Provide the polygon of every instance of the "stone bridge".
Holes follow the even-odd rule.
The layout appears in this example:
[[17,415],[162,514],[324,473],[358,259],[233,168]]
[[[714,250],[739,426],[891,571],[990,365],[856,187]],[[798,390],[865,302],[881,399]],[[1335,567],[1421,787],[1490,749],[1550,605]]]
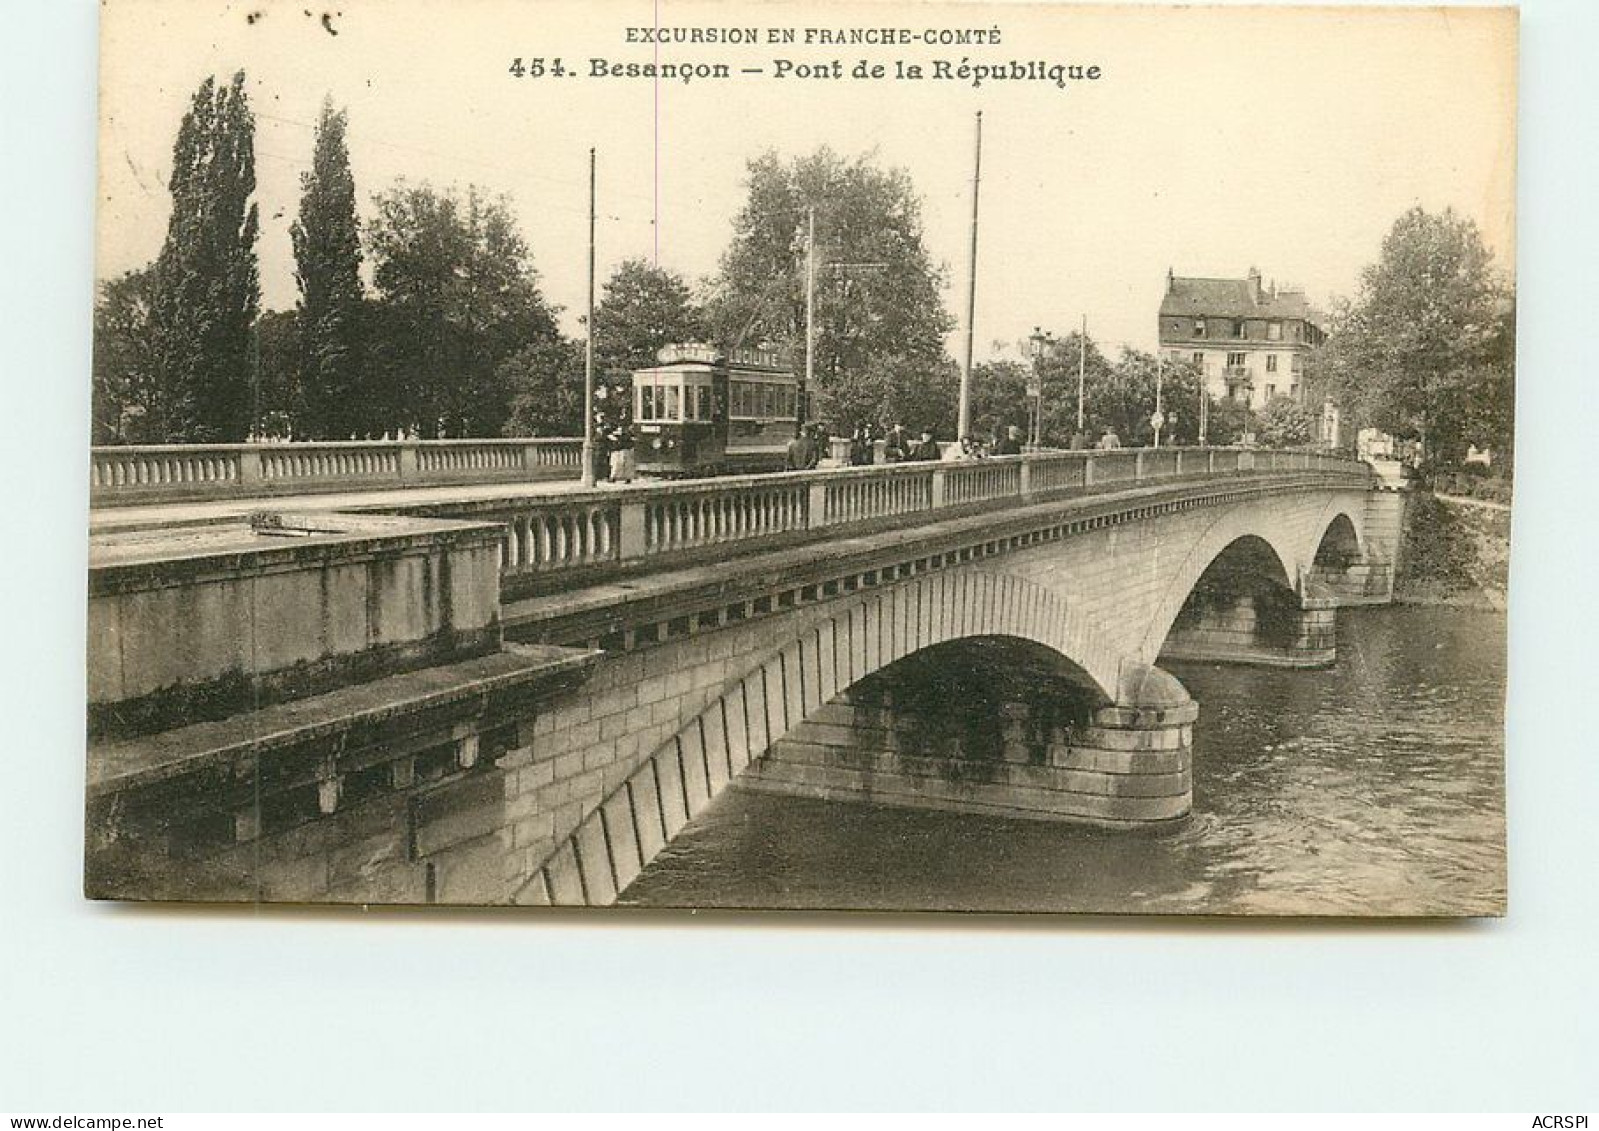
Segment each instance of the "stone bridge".
[[[1390,599],[1401,496],[1376,489],[1364,466],[1316,454],[1168,450],[1049,454],[968,464],[916,465],[385,507],[379,500],[340,512],[344,522],[411,522],[430,530],[432,561],[442,537],[461,558],[447,573],[453,597],[441,628],[424,619],[400,666],[372,669],[359,642],[330,658],[325,630],[309,676],[303,657],[283,668],[296,678],[252,683],[251,701],[207,722],[160,723],[170,685],[135,696],[127,682],[130,624],[122,607],[123,682],[90,753],[91,807],[105,827],[89,860],[90,893],[115,896],[152,884],[208,898],[610,904],[677,833],[736,778],[756,788],[1132,828],[1181,819],[1191,808],[1190,740],[1200,708],[1159,664],[1163,657],[1318,667],[1335,661],[1337,608]],[[988,666],[1024,674],[981,759],[966,750],[910,745],[885,680],[932,656],[944,670]],[[351,563],[350,607],[370,611],[405,595],[372,588],[382,554]],[[497,613],[462,594],[498,587]],[[326,603],[331,558],[313,554]]]

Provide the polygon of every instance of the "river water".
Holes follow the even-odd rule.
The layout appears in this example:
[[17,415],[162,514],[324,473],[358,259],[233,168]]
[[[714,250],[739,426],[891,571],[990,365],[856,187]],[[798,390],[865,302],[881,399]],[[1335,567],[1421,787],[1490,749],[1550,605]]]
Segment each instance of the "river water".
[[1503,770],[1504,618],[1498,612],[1391,606],[1340,612],[1338,665],[1322,672],[1207,665],[1170,665],[1202,707],[1194,735],[1194,815],[1176,829],[1160,832],[1106,832],[1065,825],[787,797],[730,788],[668,846],[624,894],[621,903],[638,906],[1320,915],[1453,915],[1493,913],[1505,900]]

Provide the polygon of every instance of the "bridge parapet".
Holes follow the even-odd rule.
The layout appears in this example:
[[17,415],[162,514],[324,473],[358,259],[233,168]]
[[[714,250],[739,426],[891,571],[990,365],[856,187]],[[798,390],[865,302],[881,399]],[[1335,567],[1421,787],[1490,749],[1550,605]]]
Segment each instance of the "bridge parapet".
[[751,549],[829,539],[1010,505],[1159,484],[1296,473],[1367,482],[1370,470],[1357,461],[1311,452],[1255,452],[1226,449],[1132,449],[1116,451],[1053,452],[952,463],[915,463],[596,488],[590,491],[514,495],[480,500],[376,509],[409,514],[499,522],[506,527],[501,563],[502,577],[513,590],[549,589],[591,581],[597,574],[662,562],[717,557],[728,545]]
[[111,446],[91,448],[90,481],[92,506],[99,507],[162,502],[421,486],[530,481],[578,477],[582,440],[566,438],[256,444]]

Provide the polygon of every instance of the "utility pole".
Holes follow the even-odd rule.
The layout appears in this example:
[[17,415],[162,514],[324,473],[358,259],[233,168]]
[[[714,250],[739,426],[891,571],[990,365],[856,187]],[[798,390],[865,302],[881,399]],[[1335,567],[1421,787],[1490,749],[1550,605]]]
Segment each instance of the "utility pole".
[[1077,434],[1083,436],[1086,444],[1085,421],[1085,372],[1087,327],[1086,318],[1086,312],[1082,316],[1079,349],[1078,396],[1077,411]]
[[805,372],[803,385],[800,390],[796,426],[796,436],[802,434],[808,414],[808,399],[814,378],[814,337],[815,281],[815,207],[807,207],[806,270]]
[[982,111],[977,111],[976,116],[974,167],[972,186],[972,207],[966,337],[959,392],[957,440],[968,435],[970,430],[971,373],[973,360],[979,200],[982,134]]
[[1157,351],[1157,364],[1156,397],[1154,417],[1154,439],[1153,447],[1160,448],[1161,431],[1164,424],[1164,414],[1162,410],[1163,400],[1163,356]]
[[595,482],[594,465],[594,329],[596,175],[595,149],[591,147],[589,154],[589,205],[585,363],[584,425],[580,486],[593,487]]

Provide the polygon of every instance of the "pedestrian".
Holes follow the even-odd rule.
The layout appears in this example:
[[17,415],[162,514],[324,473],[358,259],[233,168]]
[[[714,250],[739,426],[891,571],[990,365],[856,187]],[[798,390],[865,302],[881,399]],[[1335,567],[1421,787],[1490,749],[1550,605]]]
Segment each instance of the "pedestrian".
[[809,429],[802,426],[786,445],[785,466],[787,470],[794,471],[807,470],[814,465],[814,444]]
[[922,429],[920,441],[914,445],[907,458],[911,461],[937,461],[942,457],[941,449],[930,429]]
[[1099,444],[1100,449],[1105,450],[1117,450],[1121,448],[1121,442],[1118,435],[1111,426],[1107,425]]
[[630,429],[624,424],[619,423],[612,427],[606,438],[609,451],[609,480],[614,483],[630,483],[636,474],[636,458]]
[[885,440],[884,453],[885,463],[896,463],[905,461],[911,458],[912,443],[908,434],[901,424],[895,423],[889,431]]
[[874,461],[874,447],[869,426],[863,423],[858,425],[852,434],[849,451],[849,466],[871,466]]
[[1012,425],[1007,427],[1005,437],[996,441],[993,454],[997,456],[1010,456],[1022,454],[1023,448],[1019,427]]

